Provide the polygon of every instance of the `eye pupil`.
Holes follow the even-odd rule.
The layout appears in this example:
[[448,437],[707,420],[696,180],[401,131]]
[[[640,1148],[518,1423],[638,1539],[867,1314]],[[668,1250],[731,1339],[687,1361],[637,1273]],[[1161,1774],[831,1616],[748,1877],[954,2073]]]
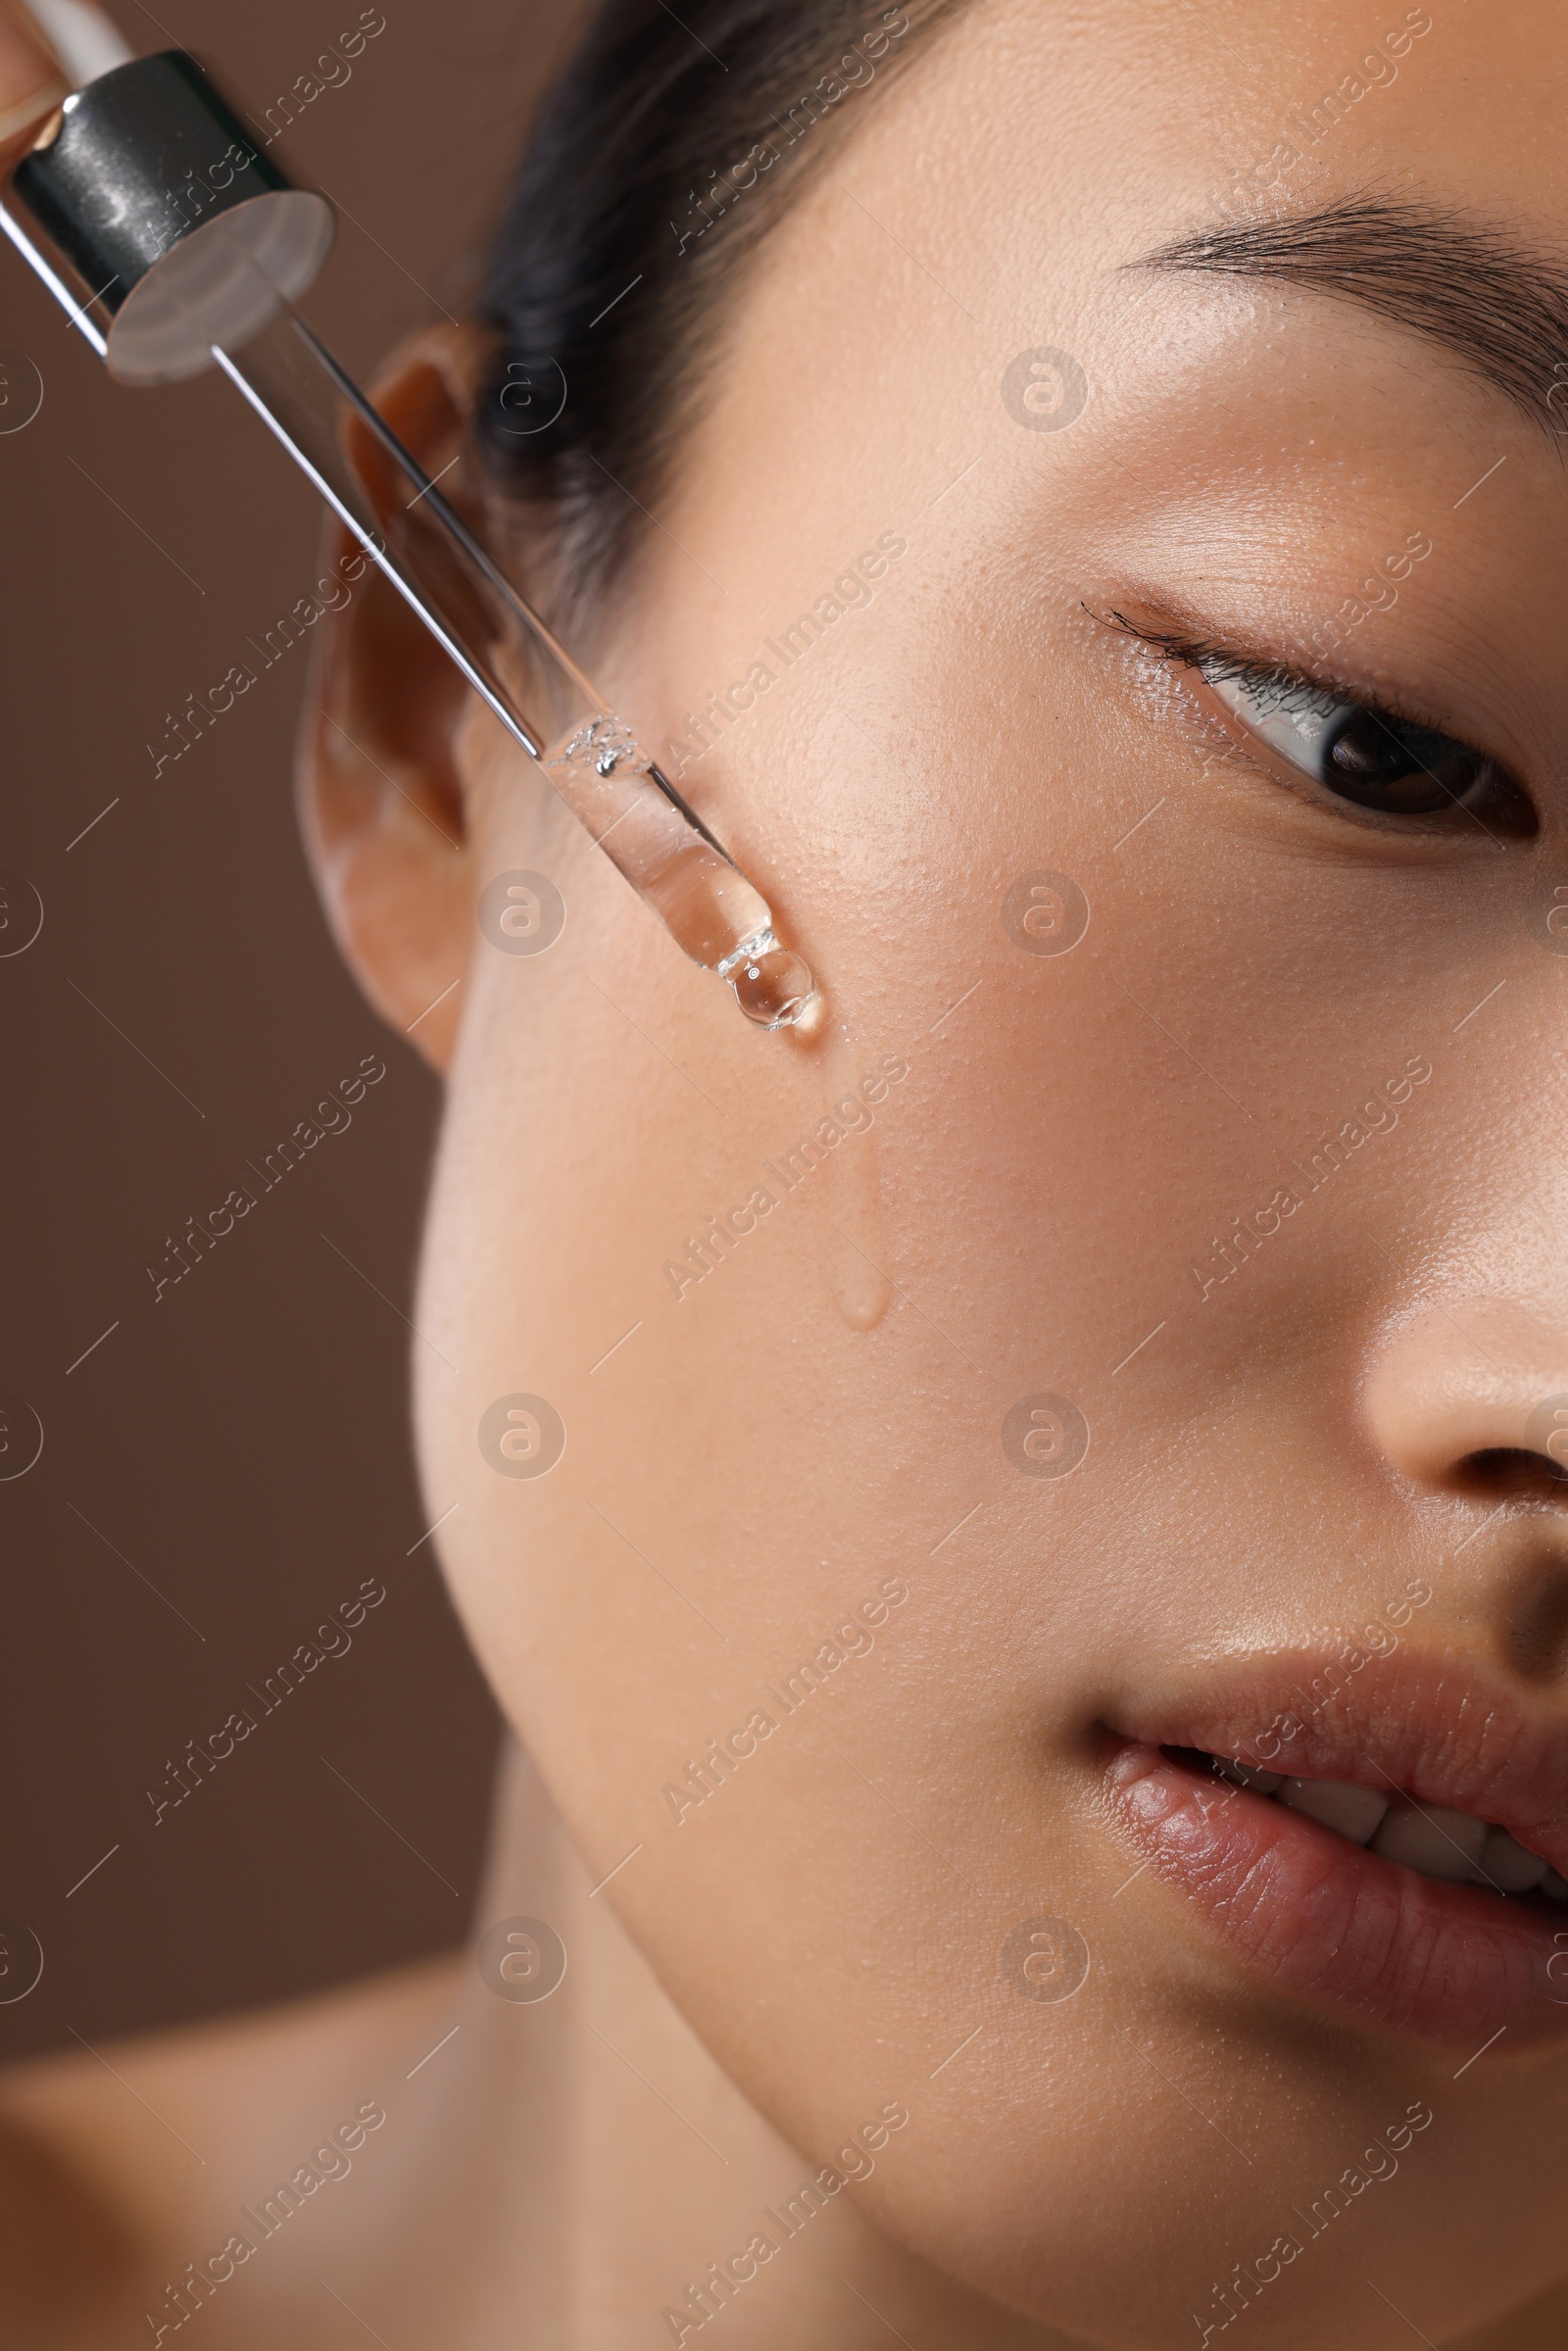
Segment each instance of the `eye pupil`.
[[1387,782],[1409,770],[1412,761],[1398,736],[1368,712],[1349,713],[1327,750],[1330,767],[1351,780]]
[[1435,730],[1359,710],[1348,711],[1323,744],[1321,779],[1325,785],[1355,804],[1395,814],[1436,813],[1467,800],[1490,775],[1490,760]]

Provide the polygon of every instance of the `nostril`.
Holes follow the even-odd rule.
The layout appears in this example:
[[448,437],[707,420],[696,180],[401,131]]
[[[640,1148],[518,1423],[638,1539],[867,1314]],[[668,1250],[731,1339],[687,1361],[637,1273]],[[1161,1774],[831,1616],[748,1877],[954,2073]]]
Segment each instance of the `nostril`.
[[1561,1465],[1550,1453],[1527,1447],[1497,1446],[1478,1448],[1462,1456],[1455,1466],[1454,1484],[1461,1490],[1481,1497],[1568,1500],[1568,1466]]

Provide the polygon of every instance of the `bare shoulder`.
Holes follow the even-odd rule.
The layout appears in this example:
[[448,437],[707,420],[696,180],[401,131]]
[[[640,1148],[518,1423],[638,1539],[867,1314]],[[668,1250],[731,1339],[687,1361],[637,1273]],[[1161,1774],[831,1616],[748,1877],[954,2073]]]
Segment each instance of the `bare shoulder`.
[[387,2088],[407,2071],[410,2047],[452,2002],[461,1964],[455,1957],[429,1962],[276,2009],[26,2063],[0,2073],[0,2338],[58,2351],[93,2351],[102,2342],[129,2340],[191,2269],[216,2277],[232,2238],[227,2267],[269,2233],[267,2202],[292,2181],[294,2205],[369,2155]]

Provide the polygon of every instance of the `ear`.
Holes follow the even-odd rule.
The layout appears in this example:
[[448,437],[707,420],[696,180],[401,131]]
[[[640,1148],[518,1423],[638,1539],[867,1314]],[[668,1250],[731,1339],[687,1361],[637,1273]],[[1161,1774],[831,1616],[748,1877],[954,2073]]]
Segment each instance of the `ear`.
[[[401,595],[339,525],[332,525],[321,585],[333,601],[316,629],[310,699],[298,751],[297,777],[302,828],[313,873],[338,946],[372,1006],[438,1069],[446,1068],[455,1036],[475,925],[469,816],[458,754],[458,736],[475,698]],[[375,407],[428,473],[435,476],[457,457],[485,352],[478,331],[461,326],[433,329],[408,342],[370,391]],[[373,454],[357,446],[353,454],[374,496],[401,495],[407,484],[373,480]],[[451,496],[457,475],[449,472],[442,487]]]

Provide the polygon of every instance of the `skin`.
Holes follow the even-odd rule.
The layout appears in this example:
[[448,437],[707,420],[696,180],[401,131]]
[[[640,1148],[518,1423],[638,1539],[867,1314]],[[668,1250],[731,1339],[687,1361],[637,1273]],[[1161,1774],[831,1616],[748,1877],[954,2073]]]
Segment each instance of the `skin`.
[[[826,988],[828,1022],[809,1042],[749,1031],[369,588],[336,623],[304,769],[305,825],[329,917],[371,1001],[450,1077],[416,1314],[418,1455],[455,1600],[533,1764],[512,1765],[481,1921],[543,1916],[571,1953],[565,1983],[538,2006],[496,1999],[469,1959],[258,2022],[116,2053],[124,2080],[208,2160],[205,2176],[89,2065],[55,2060],[13,2079],[11,2123],[56,2150],[50,2212],[100,2263],[84,2286],[19,2243],[9,2269],[49,2343],[114,2343],[323,2130],[374,2094],[389,2120],[342,2181],[201,2314],[209,2342],[494,2342],[538,2334],[591,2350],[673,2339],[662,2312],[890,2101],[909,2118],[716,2320],[730,2345],[1102,2345],[1136,2351],[1199,2339],[1192,2314],[1415,2101],[1433,2126],[1247,2313],[1250,2344],[1525,2351],[1562,2340],[1568,2054],[1506,2045],[1476,2063],[1260,1986],[1127,1841],[1105,1800],[1100,1721],[1227,1660],[1342,1645],[1421,1580],[1408,1648],[1503,1683],[1544,1737],[1565,1737],[1559,1490],[1494,1462],[1568,1373],[1559,1027],[1568,963],[1537,944],[1540,891],[1567,867],[1564,471],[1540,428],[1413,337],[1309,293],[1123,270],[1211,212],[1220,164],[1268,154],[1284,115],[1338,79],[1399,12],[1216,0],[1203,13],[983,0],[862,117],[747,281],[704,422],[587,649],[614,703],[658,745],[885,530],[908,542],[876,590],[682,777]],[[1100,613],[1176,613],[1244,652],[1287,655],[1414,530],[1433,553],[1338,656],[1348,688],[1399,698],[1506,765],[1537,811],[1527,836],[1375,825],[1302,789]],[[1400,69],[1293,168],[1280,208],[1393,185],[1568,243],[1560,140],[1568,73],[1555,10],[1523,0],[1503,14],[1443,12]],[[1432,1078],[1238,1278],[1204,1298],[1188,1267],[1297,1157],[1414,1056]],[[861,1131],[678,1300],[660,1268],[868,1069],[907,1063]],[[714,1795],[677,1820],[661,1790],[891,1577],[909,1596]],[[432,468],[456,448],[474,349],[461,333],[409,352],[382,398]],[[569,907],[561,943],[537,959],[497,954],[472,919],[486,881],[544,870]],[[1010,1406],[1043,1390],[1073,1398],[1092,1431],[1087,1459],[1059,1482],[1020,1477],[998,1441]],[[548,1478],[497,1477],[474,1441],[485,1408],[519,1390],[549,1397],[569,1439]],[[1042,867],[1074,877],[1093,916],[1070,955],[1020,955],[999,917],[1014,879]],[[1015,352],[1067,348],[1092,387],[1070,430],[1022,431],[997,388]],[[1071,2000],[1020,2000],[996,1956],[1015,1924],[1068,1918],[1092,1962]],[[896,1285],[878,1320],[867,1257]]]

